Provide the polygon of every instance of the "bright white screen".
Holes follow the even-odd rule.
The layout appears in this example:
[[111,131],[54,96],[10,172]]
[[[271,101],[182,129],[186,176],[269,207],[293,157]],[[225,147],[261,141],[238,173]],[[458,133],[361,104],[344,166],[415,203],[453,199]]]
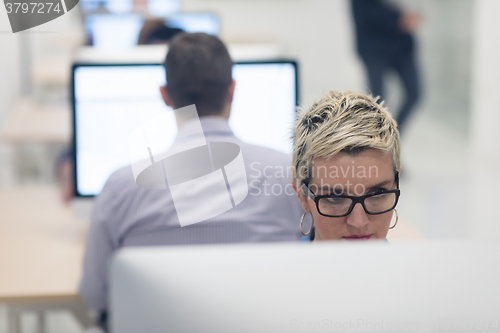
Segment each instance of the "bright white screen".
[[218,16],[210,13],[176,13],[178,14],[173,14],[168,17],[165,22],[168,27],[181,29],[187,32],[191,33],[195,33],[202,32],[213,35],[218,35],[220,29]]
[[229,123],[234,132],[242,141],[271,148],[286,153],[291,153],[292,143],[290,138],[292,125],[295,118],[296,98],[295,67],[289,63],[281,64],[236,64],[233,69],[233,77],[236,82],[236,89]]
[[119,15],[109,14],[94,14],[86,17],[85,25],[87,32],[92,38],[92,43],[95,48],[119,50],[129,49],[137,45],[139,36],[144,20],[139,14],[123,14]]
[[[129,164],[129,135],[140,123],[167,113],[171,119],[166,129],[169,140],[165,143],[165,151],[172,144],[177,132],[175,120],[172,110],[163,103],[158,87],[165,84],[165,74],[161,65],[128,66],[83,66],[75,68],[75,122],[77,188],[79,195],[95,195],[99,193],[107,179],[114,171]],[[260,64],[236,64],[233,69],[233,76],[237,83],[231,112],[230,125],[236,136],[245,142],[267,147],[287,153],[291,152],[290,130],[295,116],[296,90],[295,67],[290,63],[262,63]]]

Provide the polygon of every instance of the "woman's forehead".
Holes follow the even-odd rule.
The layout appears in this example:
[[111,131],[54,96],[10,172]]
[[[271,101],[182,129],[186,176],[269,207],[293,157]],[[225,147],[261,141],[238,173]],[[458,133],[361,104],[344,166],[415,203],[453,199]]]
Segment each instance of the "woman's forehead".
[[310,179],[313,181],[321,180],[326,181],[330,179],[353,181],[355,180],[364,182],[368,181],[370,182],[383,181],[390,179],[394,176],[394,169],[391,156],[375,149],[370,149],[354,155],[343,152],[337,154],[329,158],[317,158],[313,160],[310,172]]
[[362,166],[377,165],[381,166],[385,164],[392,166],[392,157],[388,154],[381,151],[377,149],[367,149],[359,153],[352,154],[345,152],[340,152],[328,158],[315,158],[313,161],[313,165],[323,166],[344,165],[348,164],[349,165],[353,164]]

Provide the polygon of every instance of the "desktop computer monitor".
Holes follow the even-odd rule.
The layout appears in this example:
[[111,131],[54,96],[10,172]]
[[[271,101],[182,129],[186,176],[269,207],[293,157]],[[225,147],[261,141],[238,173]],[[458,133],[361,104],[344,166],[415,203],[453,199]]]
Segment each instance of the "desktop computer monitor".
[[390,244],[375,242],[356,243],[326,242],[315,244],[233,245],[216,245],[212,246],[124,249],[115,256],[111,266],[110,293],[111,332],[231,333],[320,332],[470,332],[474,331],[497,332],[500,328],[500,245],[496,243],[430,242]]
[[[91,197],[99,193],[110,175],[119,168],[130,165],[129,150],[129,136],[139,124],[159,116],[168,117],[166,122],[162,123],[161,134],[164,150],[168,149],[172,144],[177,132],[176,122],[171,108],[167,107],[161,98],[159,87],[166,83],[164,68],[158,64],[78,64],[73,66],[73,84],[72,95],[73,109],[75,193],[77,197]],[[297,104],[297,67],[294,61],[275,61],[271,62],[252,62],[236,63],[233,68],[233,78],[237,81],[230,119],[230,125],[236,136],[245,142],[271,148],[286,153],[290,153],[292,144],[290,135]]]
[[[92,12],[85,16],[84,24],[87,37],[87,44],[100,49],[111,50],[123,50],[130,49],[138,45],[139,37],[142,29],[145,23],[145,19],[141,14],[130,12],[126,10],[110,12],[107,8],[116,2],[95,2],[104,10]],[[165,12],[169,15],[165,20],[165,25],[170,28],[176,28],[191,33],[202,32],[213,35],[218,35],[220,32],[220,25],[219,18],[214,13],[178,13],[162,8],[161,4],[166,5],[168,3],[163,3],[149,2],[150,10],[158,14]]]
[[208,34],[215,35],[220,35],[220,23],[219,19],[216,14],[210,13],[201,13],[176,13],[169,15],[165,21],[165,23],[168,27],[181,29],[186,32],[193,33],[203,32]]
[[99,49],[112,50],[122,50],[134,48],[138,43],[139,35],[144,22],[142,15],[132,13],[124,14],[110,14],[100,13],[90,15],[85,18],[85,28],[89,44]]

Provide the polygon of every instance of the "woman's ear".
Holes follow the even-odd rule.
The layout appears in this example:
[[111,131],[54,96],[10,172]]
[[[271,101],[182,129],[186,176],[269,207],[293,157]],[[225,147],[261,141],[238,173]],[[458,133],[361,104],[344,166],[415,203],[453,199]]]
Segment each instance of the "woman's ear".
[[305,195],[301,186],[300,187],[298,186],[294,183],[292,183],[292,186],[302,207],[304,211],[304,212],[308,213],[312,213],[308,204],[308,197]]

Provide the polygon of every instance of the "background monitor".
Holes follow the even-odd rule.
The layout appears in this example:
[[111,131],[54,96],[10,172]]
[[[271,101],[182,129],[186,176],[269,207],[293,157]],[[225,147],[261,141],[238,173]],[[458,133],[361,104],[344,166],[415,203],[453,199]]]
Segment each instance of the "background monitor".
[[89,44],[101,49],[110,49],[117,50],[130,49],[138,44],[139,34],[144,23],[143,17],[139,14],[135,14],[131,13],[127,14],[111,14],[100,13],[87,16],[85,20],[85,28],[87,35]]
[[500,287],[500,244],[491,242],[429,242],[420,243],[391,244],[375,242],[356,243],[326,242],[312,246],[307,244],[243,245],[125,249],[113,258],[111,270],[111,332],[127,333],[136,332],[160,333],[167,332],[213,333],[338,332],[469,332],[477,331],[494,332],[499,331]]
[[[141,14],[129,12],[118,13],[103,12],[98,11],[85,16],[85,29],[87,36],[88,44],[101,49],[121,50],[133,48],[138,44],[140,34],[146,20]],[[220,26],[219,19],[215,14],[209,13],[173,13],[169,12],[169,16],[165,21],[165,25],[170,28],[180,29],[189,33],[202,32],[213,35],[218,35],[220,32]],[[163,11],[159,9],[154,9],[158,13]],[[108,8],[100,6],[100,8]]]
[[202,32],[213,35],[220,35],[220,22],[218,16],[212,13],[175,13],[168,16],[165,22],[168,27],[181,29],[187,32],[192,33]]
[[[164,68],[158,64],[79,64],[73,66],[73,109],[75,184],[76,196],[93,196],[99,194],[108,177],[116,170],[130,164],[129,151],[129,135],[139,124],[156,117],[167,115],[170,119],[162,134],[165,151],[169,148],[177,133],[176,122],[171,108],[167,107],[161,98],[159,87],[166,83]],[[267,147],[290,154],[292,145],[290,134],[297,104],[297,70],[296,63],[292,61],[279,61],[277,62],[254,62],[236,63],[233,69],[233,77],[237,82],[231,112],[230,125],[236,135],[245,142]]]

